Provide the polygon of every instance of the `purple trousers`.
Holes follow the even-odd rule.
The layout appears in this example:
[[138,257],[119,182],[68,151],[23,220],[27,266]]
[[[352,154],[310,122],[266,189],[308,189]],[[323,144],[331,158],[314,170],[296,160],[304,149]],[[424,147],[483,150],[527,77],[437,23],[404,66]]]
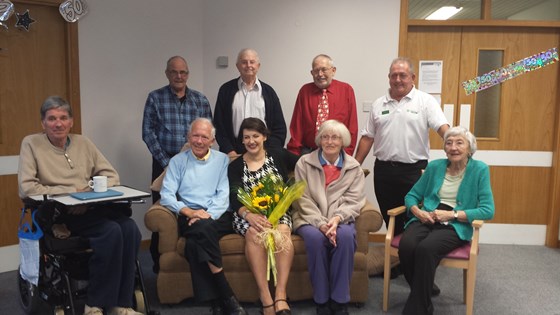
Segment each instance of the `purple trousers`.
[[314,292],[313,298],[316,303],[321,304],[328,302],[329,298],[338,303],[348,303],[350,300],[350,283],[352,276],[354,261],[354,254],[357,248],[356,233],[355,228],[353,223],[339,225],[337,231],[337,245],[335,248],[318,228],[311,225],[303,225],[296,230],[296,233],[302,237],[305,244],[308,262],[308,269]]

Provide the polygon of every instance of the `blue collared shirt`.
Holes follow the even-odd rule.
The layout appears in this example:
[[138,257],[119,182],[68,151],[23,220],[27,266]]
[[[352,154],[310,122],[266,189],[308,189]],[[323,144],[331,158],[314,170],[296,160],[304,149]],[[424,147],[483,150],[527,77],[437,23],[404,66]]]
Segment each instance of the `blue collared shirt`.
[[186,96],[183,98],[178,98],[169,85],[150,92],[147,99],[144,110],[142,132],[142,137],[153,157],[159,162],[162,167],[166,167],[169,163],[170,158],[177,153],[178,153],[186,141],[186,136],[191,123],[197,118],[202,117],[212,119],[211,107],[207,98],[201,93],[192,89],[186,88]]

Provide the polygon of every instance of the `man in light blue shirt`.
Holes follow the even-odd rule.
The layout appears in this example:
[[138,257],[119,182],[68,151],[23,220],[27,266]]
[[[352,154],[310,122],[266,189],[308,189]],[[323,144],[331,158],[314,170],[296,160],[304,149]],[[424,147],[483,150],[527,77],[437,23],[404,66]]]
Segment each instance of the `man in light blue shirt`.
[[215,140],[215,129],[208,118],[197,118],[192,124],[187,137],[191,145],[190,149],[175,156],[171,159],[164,179],[161,191],[161,204],[177,214],[180,234],[186,237],[185,255],[190,265],[195,298],[198,302],[212,301],[213,314],[247,314],[237,300],[224,274],[219,243],[220,238],[227,234],[233,233],[232,224],[232,212],[228,211],[229,205],[229,185],[227,175],[229,159],[225,154],[210,148]]

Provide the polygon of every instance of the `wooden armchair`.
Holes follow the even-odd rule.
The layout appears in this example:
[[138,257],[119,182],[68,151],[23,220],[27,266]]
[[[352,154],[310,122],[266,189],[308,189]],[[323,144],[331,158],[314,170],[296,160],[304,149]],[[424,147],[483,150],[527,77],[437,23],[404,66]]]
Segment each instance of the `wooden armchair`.
[[[471,223],[474,229],[472,241],[470,243],[462,246],[452,251],[443,258],[440,263],[441,266],[463,269],[463,298],[466,305],[466,314],[469,315],[473,314],[474,294],[477,262],[479,247],[479,231],[483,224],[483,220],[475,220]],[[405,212],[406,208],[401,206],[388,211],[390,219],[385,240],[384,275],[383,296],[383,311],[387,312],[388,308],[391,270],[391,266],[390,262],[391,256],[398,257],[398,251],[401,235],[394,236],[395,216]]]

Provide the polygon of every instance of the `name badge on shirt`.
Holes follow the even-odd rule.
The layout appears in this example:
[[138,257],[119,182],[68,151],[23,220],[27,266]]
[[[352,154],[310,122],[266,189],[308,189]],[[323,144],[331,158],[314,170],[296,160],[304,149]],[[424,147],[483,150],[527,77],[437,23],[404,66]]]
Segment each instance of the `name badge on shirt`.
[[390,111],[389,110],[385,110],[381,112],[381,115],[385,115],[389,114]]

